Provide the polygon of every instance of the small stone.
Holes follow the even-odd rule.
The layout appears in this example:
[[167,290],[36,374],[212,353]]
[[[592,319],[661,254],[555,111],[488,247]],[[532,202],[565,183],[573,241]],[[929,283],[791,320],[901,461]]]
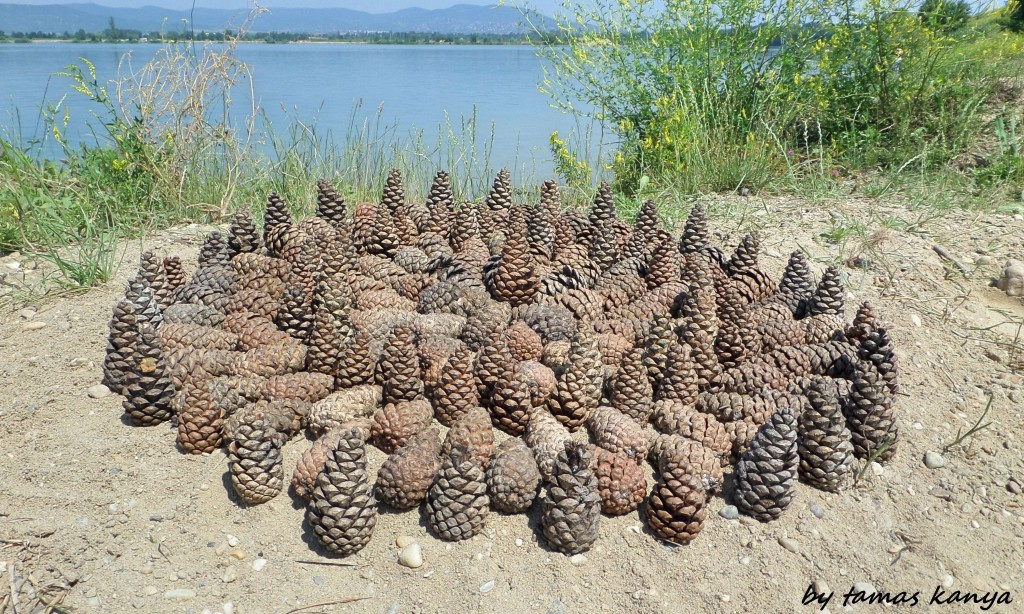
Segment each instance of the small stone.
[[402,535],[396,539],[395,543],[398,548],[404,548],[413,543],[415,540],[412,536]]
[[394,603],[386,610],[386,614],[398,614],[400,605],[399,603]]
[[875,588],[871,583],[865,582],[855,582],[853,585],[853,589],[858,592],[861,592],[868,596],[875,594],[877,592]]
[[947,574],[943,576],[941,581],[942,587],[948,589],[954,584],[955,580],[954,576],[950,575],[951,574]]
[[820,505],[816,503],[812,503],[810,506],[810,511],[816,518],[821,519],[823,518],[825,514],[824,509]]
[[1022,487],[1020,483],[1013,479],[1012,479],[1007,482],[1006,488],[1010,492],[1016,495],[1020,495],[1022,491]]
[[932,451],[927,451],[924,456],[924,463],[927,468],[932,469],[937,469],[945,466],[946,462],[945,458],[939,453]]
[[264,558],[257,558],[252,564],[252,570],[256,572],[262,571],[266,566],[268,561]]
[[739,518],[739,514],[737,506],[732,505],[727,505],[720,510],[719,515],[724,518],[731,520],[735,520]]
[[740,558],[739,562],[743,565],[749,565],[751,561],[751,559],[749,556],[745,556]]
[[582,566],[587,562],[587,558],[584,554],[581,553],[573,555],[569,558],[570,563],[575,566]]
[[935,497],[949,501],[953,496],[951,492],[943,488],[937,486],[933,487],[929,490],[929,494]]
[[1013,259],[1009,259],[1006,264],[996,285],[999,289],[1004,291],[1009,296],[1014,297],[1024,295],[1024,262]]
[[317,586],[323,586],[325,582],[325,580],[323,576],[315,575],[312,579],[313,583]]
[[163,516],[160,514],[152,514],[154,515],[150,515],[149,520],[152,522],[160,522],[163,520]]
[[981,525],[980,524],[978,521],[974,520],[972,520],[971,523],[972,528],[977,529],[979,529]]
[[226,540],[229,547],[233,548],[238,546],[240,540],[236,536],[228,534],[226,536]]
[[878,462],[872,461],[871,466],[872,471],[876,476],[881,477],[884,473],[884,467],[880,464]]
[[481,593],[486,594],[494,590],[495,586],[495,580],[490,580],[481,585],[480,590]]
[[412,542],[407,545],[399,552],[398,559],[399,563],[405,567],[414,569],[422,566],[424,562],[420,545],[418,543]]
[[140,569],[140,573],[144,575],[149,575],[153,573],[154,573],[154,567],[151,565],[146,565]]
[[816,593],[823,595],[826,595],[832,592],[827,584],[824,580],[816,579],[811,583]]
[[150,596],[155,595],[158,591],[157,587],[150,585],[146,585],[148,586],[144,587],[143,592],[145,595]]
[[164,598],[175,601],[186,601],[194,598],[196,595],[195,591],[185,588],[180,588],[178,589],[173,589],[169,590],[164,593]]
[[986,348],[984,352],[985,357],[997,363],[1002,363],[1006,359],[1006,355],[999,351],[993,348]]
[[981,266],[989,266],[995,263],[995,260],[991,256],[987,255],[980,255],[974,259],[974,264]]
[[909,317],[911,321],[915,327],[922,327],[922,320],[918,314],[911,313]]
[[793,553],[799,553],[799,543],[795,540],[786,536],[778,538],[778,543],[785,549]]
[[241,560],[245,559],[246,555],[244,551],[238,550],[234,550],[229,553],[229,555],[237,560]]
[[724,603],[728,603],[732,600],[731,599],[730,595],[726,594],[721,594],[719,597],[722,602]]
[[524,545],[524,541],[520,538],[517,538],[515,541],[515,545],[518,547],[522,547]]
[[38,321],[34,321],[23,324],[22,329],[25,331],[31,331],[40,330],[48,325],[44,322]]
[[31,309],[23,309],[18,312],[19,317],[25,320],[30,320],[36,315],[36,311]]
[[237,568],[233,565],[227,567],[223,576],[222,577],[222,581],[225,583],[231,583],[237,580],[238,574]]

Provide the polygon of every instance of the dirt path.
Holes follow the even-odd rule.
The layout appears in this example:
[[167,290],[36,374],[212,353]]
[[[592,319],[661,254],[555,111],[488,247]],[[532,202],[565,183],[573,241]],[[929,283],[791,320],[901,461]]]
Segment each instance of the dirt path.
[[[7,307],[0,314],[0,610],[9,613],[12,585],[24,606],[34,589],[62,599],[77,612],[284,612],[322,602],[362,599],[304,611],[339,612],[529,611],[534,612],[763,612],[818,611],[800,603],[809,585],[835,593],[828,611],[843,612],[843,594],[860,582],[891,593],[920,591],[916,612],[976,612],[980,606],[928,604],[935,591],[1010,592],[1013,605],[996,605],[990,612],[1020,612],[1024,606],[1024,476],[1021,345],[1012,345],[1024,319],[1024,304],[987,285],[1008,256],[1024,257],[1024,222],[1010,217],[954,213],[928,221],[902,206],[853,199],[822,208],[788,199],[753,200],[713,199],[712,210],[732,212],[712,224],[730,247],[747,228],[764,228],[765,266],[780,274],[788,252],[799,246],[809,251],[819,271],[839,253],[848,274],[849,306],[871,299],[889,325],[902,365],[903,396],[897,401],[902,437],[897,457],[878,472],[869,468],[857,488],[832,496],[800,484],[796,502],[779,521],[768,524],[720,517],[725,500],[715,497],[704,532],[688,547],[668,547],[650,537],[638,514],[602,519],[598,543],[578,565],[536,543],[535,517],[490,515],[483,536],[452,545],[431,537],[417,513],[381,514],[369,547],[341,562],[321,557],[303,538],[301,507],[285,494],[255,509],[238,507],[229,495],[224,454],[196,458],[177,452],[171,427],[133,428],[121,423],[120,397],[90,398],[86,391],[98,381],[110,311],[133,267],[125,265],[114,282],[86,293],[44,302],[33,316]],[[990,426],[944,456],[945,467],[928,470],[922,460],[926,451],[937,451],[976,421],[991,396]],[[195,232],[183,229],[150,240],[145,247],[194,259]],[[410,535],[423,547],[425,566],[412,571],[397,564],[396,537]],[[287,476],[309,442],[298,438],[284,448]],[[940,243],[972,273],[968,279],[931,249]],[[371,477],[386,456],[369,447]],[[124,262],[136,263],[140,246],[131,245]]]

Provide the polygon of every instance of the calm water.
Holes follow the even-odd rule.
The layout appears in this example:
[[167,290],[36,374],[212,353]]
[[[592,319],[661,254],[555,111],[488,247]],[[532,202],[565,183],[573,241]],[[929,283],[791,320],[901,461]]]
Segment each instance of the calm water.
[[[393,126],[400,137],[420,128],[433,143],[447,116],[455,127],[475,113],[480,151],[490,142],[492,122],[494,131],[491,159],[493,166],[508,165],[523,176],[546,177],[552,175],[548,141],[552,130],[564,135],[578,126],[575,119],[549,107],[549,98],[536,90],[541,74],[541,62],[527,46],[407,46],[298,44],[286,45],[241,44],[237,54],[251,68],[256,101],[278,128],[295,119],[314,124],[319,134],[330,133],[336,143],[343,143],[354,107],[359,118],[375,121],[379,109],[382,123]],[[54,75],[83,56],[95,64],[100,78],[112,78],[126,53],[134,66],[140,67],[158,50],[158,45],[35,43],[37,44],[0,44],[0,129],[28,140],[43,137],[40,109],[45,101],[56,102],[66,94],[71,118],[70,137],[91,139],[87,124],[91,110],[82,96],[69,91],[69,79]],[[247,92],[237,92],[241,108],[246,106]]]

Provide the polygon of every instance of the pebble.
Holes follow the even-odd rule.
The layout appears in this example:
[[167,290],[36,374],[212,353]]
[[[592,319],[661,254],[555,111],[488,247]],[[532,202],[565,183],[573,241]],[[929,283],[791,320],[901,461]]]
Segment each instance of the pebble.
[[386,614],[396,614],[399,612],[399,608],[400,604],[398,603],[394,603],[386,610]]
[[158,591],[157,587],[150,585],[146,585],[148,586],[144,587],[143,592],[145,595],[150,596],[155,595]]
[[994,264],[995,260],[991,256],[985,255],[980,255],[974,259],[974,263],[979,266],[989,266]]
[[197,594],[192,589],[182,588],[174,589],[169,590],[164,593],[164,598],[175,601],[186,601],[194,598]]
[[872,595],[877,592],[875,588],[871,583],[865,582],[856,582],[853,584],[853,588],[855,591],[862,592],[868,596]]
[[517,538],[515,541],[515,545],[518,547],[522,547],[524,545],[524,541],[520,538]]
[[872,460],[871,465],[872,472],[877,476],[880,477],[884,474],[884,467],[880,464]]
[[723,603],[727,603],[730,602],[731,598],[728,594],[722,594],[721,596],[720,594],[720,599]]
[[34,321],[23,324],[22,329],[25,331],[32,331],[39,330],[47,326],[46,322]]
[[749,565],[752,559],[748,556],[744,556],[738,561],[742,564],[745,565]]
[[245,552],[240,550],[234,550],[229,553],[231,557],[235,558],[237,560],[243,560],[246,556]]
[[36,311],[31,309],[23,309],[18,312],[19,317],[25,320],[30,320],[36,315]]
[[812,584],[815,591],[820,594],[826,595],[832,592],[829,587],[827,583],[823,580],[819,579],[815,579]]
[[233,548],[238,546],[240,540],[236,536],[228,534],[226,536],[226,540],[229,547]]
[[253,571],[258,572],[262,571],[266,566],[268,561],[264,558],[257,558],[252,564]]
[[739,518],[739,513],[737,507],[733,505],[727,505],[720,510],[719,515],[724,518],[731,520],[735,520]]
[[405,567],[414,569],[422,566],[424,562],[420,545],[418,543],[412,542],[407,545],[399,552],[398,559],[399,563]]
[[395,542],[396,546],[399,548],[405,548],[411,544],[415,541],[413,537],[404,535],[398,537]]
[[951,588],[955,581],[955,579],[951,574],[946,574],[941,581],[943,588]]
[[587,557],[582,553],[573,555],[569,559],[570,563],[575,566],[581,566],[587,562]]
[[927,468],[932,469],[937,469],[945,466],[946,462],[945,458],[939,453],[932,451],[927,451],[924,456],[924,463]]
[[913,323],[915,327],[921,327],[922,325],[922,320],[919,315],[915,314],[911,313],[913,314],[910,314],[910,319],[912,323]]
[[87,396],[94,399],[101,399],[110,396],[111,392],[109,388],[102,384],[96,384],[87,389]]
[[495,580],[491,580],[484,583],[480,588],[480,593],[486,594],[494,590],[495,586]]
[[325,582],[325,578],[323,576],[315,575],[312,579],[313,583],[317,586],[323,586]]
[[233,582],[237,580],[238,574],[237,568],[233,565],[227,567],[223,576],[222,577],[222,581],[225,583],[229,583]]
[[784,548],[789,551],[793,553],[799,553],[799,543],[795,540],[791,538],[783,536],[783,537],[778,538],[778,543]]
[[1008,481],[1006,486],[1007,490],[1013,494],[1018,495],[1022,493],[1022,488],[1020,483],[1012,479]]
[[825,514],[824,509],[820,505],[816,503],[812,503],[810,506],[810,511],[816,518],[821,519],[823,518]]

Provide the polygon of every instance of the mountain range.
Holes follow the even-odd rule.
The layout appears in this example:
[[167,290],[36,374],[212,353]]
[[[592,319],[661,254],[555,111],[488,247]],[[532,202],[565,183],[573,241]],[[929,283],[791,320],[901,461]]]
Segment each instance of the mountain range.
[[[445,9],[410,8],[388,13],[375,14],[343,8],[275,8],[259,17],[249,30],[263,32],[297,32],[313,34],[328,34],[374,32],[436,32],[448,34],[510,34],[522,31],[522,17],[515,8],[459,4]],[[245,11],[197,8],[193,11],[171,10],[153,6],[134,8],[109,7],[91,3],[36,5],[0,3],[0,32],[45,32],[52,33],[73,32],[83,29],[88,33],[102,32],[108,29],[111,17],[119,29],[139,30],[144,33],[155,31],[180,31],[187,22],[196,31],[221,31],[241,25],[246,17]]]

